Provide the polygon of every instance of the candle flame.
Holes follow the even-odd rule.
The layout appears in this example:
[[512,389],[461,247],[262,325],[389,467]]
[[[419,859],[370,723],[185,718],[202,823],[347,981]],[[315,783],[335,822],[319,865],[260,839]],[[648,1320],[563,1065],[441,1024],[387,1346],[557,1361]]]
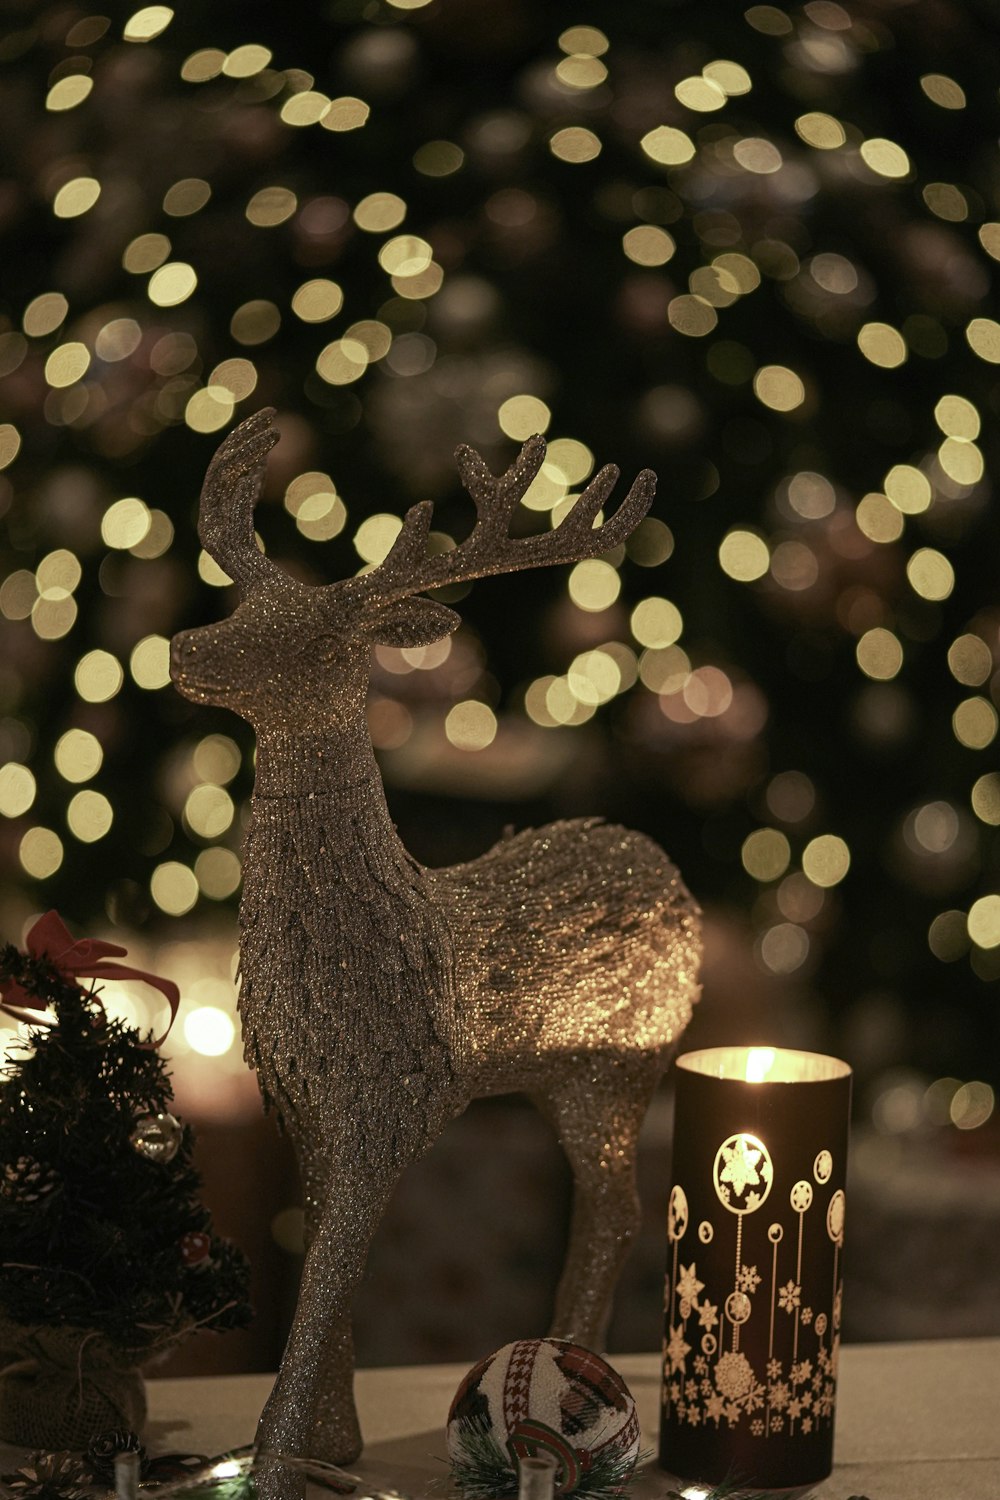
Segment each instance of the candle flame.
[[775,1049],[767,1047],[749,1048],[746,1063],[745,1078],[747,1082],[761,1082],[766,1079],[775,1061]]

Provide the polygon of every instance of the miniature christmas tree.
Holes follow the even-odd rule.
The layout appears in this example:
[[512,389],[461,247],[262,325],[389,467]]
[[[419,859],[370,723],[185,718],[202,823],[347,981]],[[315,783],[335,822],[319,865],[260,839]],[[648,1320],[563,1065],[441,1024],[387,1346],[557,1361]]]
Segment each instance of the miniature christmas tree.
[[138,1367],[197,1329],[224,1330],[248,1322],[247,1263],[237,1248],[213,1235],[210,1216],[198,1199],[200,1180],[192,1165],[192,1133],[168,1112],[171,1091],[167,1067],[151,1038],[107,1014],[94,987],[75,982],[84,969],[96,978],[124,968],[93,960],[93,953],[124,952],[104,944],[78,943],[70,952],[90,954],[89,963],[62,962],[31,939],[55,914],[49,914],[29,936],[28,956],[7,944],[0,954],[0,984],[6,1009],[28,1024],[31,1034],[0,1072],[0,1438],[63,1449],[84,1446],[98,1431],[114,1426],[138,1427],[145,1412]]

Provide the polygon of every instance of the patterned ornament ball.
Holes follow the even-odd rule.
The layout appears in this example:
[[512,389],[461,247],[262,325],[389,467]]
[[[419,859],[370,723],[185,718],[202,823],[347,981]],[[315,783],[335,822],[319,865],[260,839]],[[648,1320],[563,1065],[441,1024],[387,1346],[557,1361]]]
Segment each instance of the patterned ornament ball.
[[640,1427],[634,1399],[620,1375],[600,1356],[578,1344],[552,1337],[512,1342],[480,1361],[462,1380],[448,1415],[447,1440],[454,1481],[468,1500],[517,1492],[517,1466],[520,1458],[547,1455],[556,1460],[556,1494],[599,1495],[619,1490],[631,1476],[640,1452]]

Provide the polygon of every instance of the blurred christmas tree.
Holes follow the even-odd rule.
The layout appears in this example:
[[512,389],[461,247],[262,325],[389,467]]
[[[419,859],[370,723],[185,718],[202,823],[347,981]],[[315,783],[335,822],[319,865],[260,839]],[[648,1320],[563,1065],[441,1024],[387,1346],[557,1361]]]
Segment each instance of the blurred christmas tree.
[[46,956],[25,955],[9,944],[0,952],[0,987],[11,1013],[29,1025],[29,1036],[0,1071],[0,1348],[5,1356],[0,1391],[0,1432],[15,1440],[53,1442],[42,1433],[16,1438],[11,1405],[44,1406],[39,1387],[53,1363],[86,1369],[94,1341],[119,1352],[123,1367],[136,1367],[199,1329],[220,1331],[245,1325],[251,1314],[246,1298],[248,1269],[242,1253],[213,1234],[209,1212],[198,1202],[199,1178],[192,1165],[192,1136],[168,1111],[171,1090],[166,1065],[151,1042],[120,1021],[107,1017],[98,997],[80,987]]
[[[545,527],[599,461],[658,468],[662,498],[628,550],[559,578],[529,578],[476,586],[455,640],[421,654],[379,653],[371,720],[406,843],[430,864],[476,853],[505,823],[597,809],[649,830],[669,848],[704,903],[729,920],[767,979],[793,988],[811,1041],[836,1017],[836,1043],[866,1069],[900,1062],[971,1077],[1000,1051],[991,987],[1000,974],[1000,775],[995,771],[1000,627],[995,565],[999,528],[991,484],[1000,339],[991,279],[1000,251],[996,27],[976,3],[807,0],[804,6],[592,3],[584,14],[515,0],[338,0],[326,7],[144,6],[122,25],[71,7],[25,4],[0,48],[6,327],[0,331],[0,506],[8,528],[0,606],[0,811],[7,919],[12,925],[48,899],[129,927],[234,899],[251,746],[241,725],[180,704],[166,684],[169,634],[224,611],[212,592],[227,582],[195,548],[192,507],[218,432],[259,403],[278,407],[282,432],[259,517],[269,550],[307,579],[337,578],[382,555],[407,503],[434,497],[440,546],[469,527],[449,458],[459,440],[507,460],[515,440],[541,428],[553,447],[521,524]],[[497,716],[470,742],[449,710],[472,698]],[[110,876],[102,889],[85,876],[97,843]]]

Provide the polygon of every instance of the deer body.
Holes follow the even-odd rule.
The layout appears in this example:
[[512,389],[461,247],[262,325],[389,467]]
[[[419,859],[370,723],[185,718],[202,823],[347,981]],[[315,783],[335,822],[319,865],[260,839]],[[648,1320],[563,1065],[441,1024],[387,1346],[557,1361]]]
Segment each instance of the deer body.
[[[453,629],[452,613],[415,593],[440,578],[441,558],[423,558],[429,509],[414,507],[388,560],[370,574],[319,590],[281,576],[254,546],[250,516],[271,435],[266,414],[257,414],[226,439],[207,477],[199,529],[206,546],[241,585],[245,599],[231,619],[174,638],[173,675],[180,689],[197,700],[227,703],[253,722],[258,734],[257,776],[244,856],[240,1003],[247,1056],[295,1144],[306,1195],[307,1251],[299,1300],[282,1366],[257,1434],[262,1448],[345,1463],[361,1451],[352,1395],[351,1300],[375,1229],[401,1172],[474,1097],[519,1090],[529,1094],[555,1125],[574,1170],[575,1200],[567,1263],[557,1295],[554,1333],[596,1344],[636,1218],[635,1145],[645,1107],[697,999],[698,913],[673,866],[651,839],[595,820],[566,821],[506,839],[478,859],[447,869],[424,869],[405,851],[392,824],[364,722],[370,643],[419,644]],[[480,511],[480,527],[457,551],[466,577],[530,564],[506,561],[508,514],[540,462],[538,441],[499,482],[464,449],[464,477]],[[634,527],[649,501],[635,489],[609,523],[570,540],[575,557],[608,549],[615,525]],[[499,527],[488,518],[505,484]]]

